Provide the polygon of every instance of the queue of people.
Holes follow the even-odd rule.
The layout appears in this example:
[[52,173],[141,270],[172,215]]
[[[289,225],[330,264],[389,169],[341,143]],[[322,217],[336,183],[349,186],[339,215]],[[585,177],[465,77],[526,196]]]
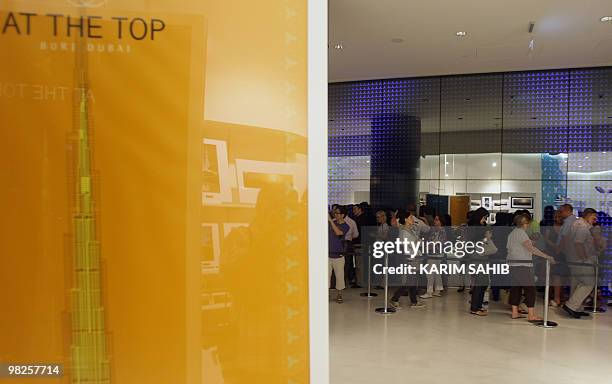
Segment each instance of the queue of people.
[[[364,253],[361,242],[364,235],[362,227],[377,227],[374,236],[379,239],[399,238],[414,242],[423,239],[438,242],[460,238],[483,241],[482,250],[461,261],[469,265],[507,263],[510,271],[509,276],[480,273],[465,277],[469,290],[470,314],[477,316],[488,316],[488,300],[484,294],[490,289],[490,299],[500,301],[502,291],[506,294],[511,319],[526,318],[530,323],[543,321],[535,312],[536,285],[542,285],[543,261],[547,260],[551,267],[551,299],[549,305],[561,308],[571,318],[588,317],[583,307],[597,285],[594,274],[594,266],[607,244],[597,224],[597,212],[591,208],[584,209],[578,219],[574,214],[574,208],[569,204],[562,205],[556,210],[551,206],[545,207],[543,219],[538,228],[528,210],[520,210],[513,213],[497,212],[495,227],[488,226],[489,213],[484,207],[468,212],[467,223],[452,228],[450,215],[437,213],[429,207],[409,205],[405,211],[384,209],[374,211],[367,202],[349,206],[333,205],[329,218],[329,276],[330,288],[336,288],[336,302],[343,303],[342,292],[348,284],[352,288],[360,288],[365,285],[363,265]],[[425,300],[441,297],[444,291],[448,291],[448,277],[434,272],[425,276],[409,275],[394,289],[389,305],[397,309],[401,308],[401,296],[408,296],[410,307],[423,307]],[[418,267],[422,263],[438,266],[448,262],[449,255],[439,251],[402,255],[404,263]],[[380,276],[373,276],[373,286],[382,289]],[[569,298],[565,300],[564,287],[571,287]],[[462,292],[465,288],[460,286],[457,292]],[[419,296],[419,289],[424,292]]]

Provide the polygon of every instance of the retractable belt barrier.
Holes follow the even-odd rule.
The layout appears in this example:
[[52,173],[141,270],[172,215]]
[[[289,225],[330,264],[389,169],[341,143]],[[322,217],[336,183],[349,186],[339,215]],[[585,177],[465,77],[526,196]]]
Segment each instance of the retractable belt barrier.
[[[368,247],[368,251],[366,256],[365,257],[367,257],[367,292],[364,292],[360,293],[360,296],[368,298],[370,298],[378,296],[378,294],[376,293],[371,292],[371,270],[372,272],[371,264],[371,260],[372,254],[371,247]],[[360,257],[364,257],[363,253],[358,256]]]
[[[375,311],[376,312],[380,314],[387,315],[392,314],[396,312],[395,308],[389,308],[388,301],[388,291],[389,287],[388,280],[388,275],[386,272],[384,275],[384,306],[382,307],[376,308]],[[388,267],[388,264],[389,256],[386,252],[384,256],[385,267]]]
[[555,322],[548,320],[549,308],[549,300],[550,278],[550,261],[546,259],[545,289],[544,300],[544,317],[543,321],[535,323],[536,325],[544,328],[554,328],[559,325]]
[[[586,306],[585,310],[594,314],[605,312],[605,309],[597,306],[598,299],[599,273],[599,268],[612,269],[612,264],[600,264],[597,260],[595,263],[573,262],[566,262],[560,261],[555,264],[564,264],[569,266],[592,267],[594,268],[595,277],[594,281],[593,306]],[[549,301],[551,261],[545,260],[545,271],[544,314],[544,320],[535,323],[535,325],[545,328],[554,328],[558,326],[556,322],[549,320]],[[389,295],[388,297],[389,285],[388,274],[384,272],[384,306],[374,309],[378,314],[392,314],[396,312],[395,308],[389,307],[388,303]],[[364,292],[359,295],[369,298],[377,296],[376,293],[371,292],[371,274],[372,270],[371,263],[371,249],[368,254],[363,256],[368,258],[367,266],[368,272],[367,271],[368,287],[367,292]],[[450,258],[445,262],[471,262],[470,258]],[[385,252],[384,259],[384,266],[389,267],[389,255]]]

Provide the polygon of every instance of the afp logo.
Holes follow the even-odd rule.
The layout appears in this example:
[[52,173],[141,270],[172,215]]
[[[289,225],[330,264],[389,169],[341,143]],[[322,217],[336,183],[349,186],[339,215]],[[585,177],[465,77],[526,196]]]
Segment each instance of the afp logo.
[[87,8],[97,8],[103,6],[107,3],[107,0],[66,0],[68,3],[76,7]]

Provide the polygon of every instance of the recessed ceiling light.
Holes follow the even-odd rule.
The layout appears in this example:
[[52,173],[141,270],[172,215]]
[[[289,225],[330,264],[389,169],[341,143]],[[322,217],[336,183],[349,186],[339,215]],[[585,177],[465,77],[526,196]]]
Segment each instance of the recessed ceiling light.
[[445,174],[445,177],[449,177],[449,175],[447,174]]
[[334,45],[334,49],[341,50],[343,49],[343,44],[339,43]]
[[612,16],[603,16],[605,17],[601,17],[600,20],[602,22],[608,22],[612,21]]
[[456,34],[456,36],[461,37],[463,37],[467,35],[467,32],[463,31],[458,31],[454,34]]
[[393,38],[390,40],[394,43],[400,43],[404,42],[404,39],[402,38]]
[[497,165],[496,161],[495,163],[494,161],[492,164],[492,167],[496,167]]
[[589,159],[589,156],[585,156],[584,159]]

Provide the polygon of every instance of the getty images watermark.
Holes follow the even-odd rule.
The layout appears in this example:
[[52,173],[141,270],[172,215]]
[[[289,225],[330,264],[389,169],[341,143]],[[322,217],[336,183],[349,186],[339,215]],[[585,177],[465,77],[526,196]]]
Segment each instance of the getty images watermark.
[[[497,248],[492,240],[486,238],[480,241],[464,241],[460,240],[450,241],[440,241],[410,240],[405,237],[387,241],[380,240],[372,242],[372,257],[380,259],[393,254],[395,258],[402,257],[412,261],[389,266],[376,262],[372,267],[372,272],[377,275],[382,274],[398,275],[417,274],[499,274],[504,275],[510,273],[508,263],[487,263],[488,256],[497,252]],[[468,258],[472,263],[420,263],[425,255],[430,260],[439,261],[443,256],[459,259]]]
[[389,275],[389,279],[398,278],[408,275],[454,275],[458,276],[473,275],[494,275],[498,276],[511,275],[511,263],[507,263],[507,243],[509,235],[516,228],[503,226],[493,227],[427,228],[422,229],[416,226],[408,230],[391,226],[362,227],[362,237],[363,257],[372,257],[371,262],[362,259],[362,264],[367,267],[373,275]]

